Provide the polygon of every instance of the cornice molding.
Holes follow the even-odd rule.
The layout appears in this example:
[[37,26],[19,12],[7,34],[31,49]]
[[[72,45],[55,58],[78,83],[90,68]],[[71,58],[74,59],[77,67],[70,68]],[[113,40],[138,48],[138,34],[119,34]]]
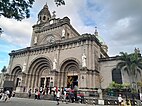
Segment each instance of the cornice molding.
[[20,55],[24,54],[25,55],[31,52],[39,52],[34,54],[37,54],[39,53],[40,54],[46,51],[49,51],[47,52],[51,51],[52,52],[57,49],[70,49],[75,47],[79,47],[80,46],[89,44],[89,42],[94,42],[99,46],[101,47],[101,45],[96,37],[90,34],[83,34],[83,35],[68,39],[62,40],[58,40],[52,43],[45,44],[39,45],[34,46],[21,49],[17,50],[10,51],[12,52],[8,54],[11,56]]

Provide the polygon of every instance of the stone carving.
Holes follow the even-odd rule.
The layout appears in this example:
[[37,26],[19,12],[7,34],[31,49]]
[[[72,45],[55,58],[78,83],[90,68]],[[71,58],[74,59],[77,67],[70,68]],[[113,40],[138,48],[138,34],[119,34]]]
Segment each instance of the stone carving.
[[37,44],[37,36],[35,36],[34,39],[34,44]]
[[82,67],[86,67],[86,56],[83,52],[82,59]]
[[21,83],[22,79],[20,78],[19,77],[18,86],[21,86]]
[[66,37],[65,36],[65,29],[63,29],[62,32],[62,38]]
[[53,13],[52,18],[56,18],[56,11],[54,11],[53,10],[52,15]]
[[26,68],[26,62],[24,62],[22,70],[22,72],[25,72]]
[[55,57],[54,59],[53,64],[53,70],[56,70],[57,61]]

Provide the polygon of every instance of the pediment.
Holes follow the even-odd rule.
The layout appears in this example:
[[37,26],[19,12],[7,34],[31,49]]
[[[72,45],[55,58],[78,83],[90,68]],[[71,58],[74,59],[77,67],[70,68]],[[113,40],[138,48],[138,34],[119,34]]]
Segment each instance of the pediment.
[[51,34],[49,34],[47,35],[41,39],[40,44],[44,44],[53,43],[55,41],[55,37]]

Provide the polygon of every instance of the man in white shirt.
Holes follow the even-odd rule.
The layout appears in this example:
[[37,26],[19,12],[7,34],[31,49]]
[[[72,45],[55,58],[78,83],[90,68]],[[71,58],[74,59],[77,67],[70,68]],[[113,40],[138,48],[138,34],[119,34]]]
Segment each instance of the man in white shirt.
[[57,105],[59,105],[59,101],[60,97],[61,93],[60,95],[60,91],[59,89],[56,95]]
[[119,106],[121,106],[121,105],[123,101],[123,97],[122,99],[121,94],[119,94],[118,99]]

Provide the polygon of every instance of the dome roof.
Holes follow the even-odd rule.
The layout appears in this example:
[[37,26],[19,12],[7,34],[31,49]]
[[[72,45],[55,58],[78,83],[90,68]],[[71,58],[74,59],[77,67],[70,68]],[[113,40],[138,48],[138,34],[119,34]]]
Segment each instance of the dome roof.
[[96,37],[102,45],[105,45],[105,43],[103,39],[103,38],[98,35]]
[[101,44],[101,45],[105,45],[105,43],[103,39],[102,37],[101,39],[101,35],[100,37],[97,30],[97,27],[95,27],[95,33],[94,33],[96,37],[99,41]]

